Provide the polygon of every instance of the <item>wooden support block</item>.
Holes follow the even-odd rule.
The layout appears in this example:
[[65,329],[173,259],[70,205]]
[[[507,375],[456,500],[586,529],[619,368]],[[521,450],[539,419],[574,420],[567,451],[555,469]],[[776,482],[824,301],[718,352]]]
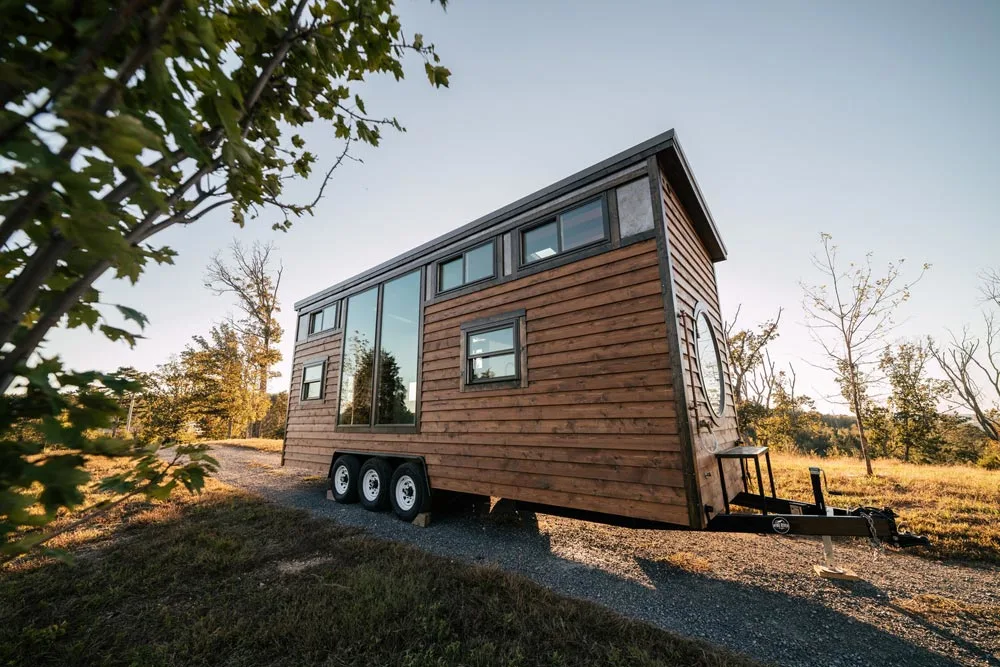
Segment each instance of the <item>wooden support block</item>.
[[818,564],[813,567],[815,573],[819,576],[824,578],[848,581],[859,581],[861,578],[854,572],[848,568],[832,567]]
[[431,515],[428,511],[417,515],[413,521],[413,525],[423,528],[427,527],[430,523],[431,519]]
[[326,496],[327,500],[331,501],[335,501],[334,495],[332,489],[328,489],[326,493]]

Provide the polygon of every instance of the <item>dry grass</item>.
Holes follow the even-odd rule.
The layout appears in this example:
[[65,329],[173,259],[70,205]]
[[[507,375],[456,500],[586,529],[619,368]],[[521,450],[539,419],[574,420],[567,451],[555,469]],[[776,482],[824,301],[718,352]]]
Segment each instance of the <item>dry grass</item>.
[[872,463],[876,474],[868,478],[862,462],[851,458],[820,458],[774,453],[772,459],[779,496],[808,500],[812,498],[808,467],[817,465],[826,472],[830,494],[827,500],[831,505],[852,507],[862,505],[891,507],[901,515],[901,528],[929,536],[932,547],[916,549],[912,552],[937,558],[1000,563],[1000,472],[969,466],[937,466],[909,464],[891,460],[877,460]]
[[0,571],[0,664],[65,665],[216,665],[222,657],[227,665],[367,664],[408,666],[565,665],[655,665],[748,666],[754,663],[702,643],[688,640],[624,618],[591,603],[561,597],[521,577],[426,554],[411,547],[370,539],[357,530],[310,518],[307,513],[281,508],[210,479],[204,494],[194,497],[183,494],[163,503],[131,500],[102,522],[68,536],[64,544],[74,557],[69,563],[41,556],[23,559]]
[[204,441],[200,444],[230,446],[251,449],[268,452],[281,453],[283,445],[283,440],[279,439],[255,438],[249,439],[233,439]]
[[897,603],[901,608],[931,620],[948,620],[953,622],[968,619],[988,621],[1000,623],[1000,605],[985,605],[973,604],[934,594],[923,594]]
[[674,552],[668,556],[663,560],[673,566],[691,573],[702,574],[713,571],[711,565],[708,559],[689,552]]

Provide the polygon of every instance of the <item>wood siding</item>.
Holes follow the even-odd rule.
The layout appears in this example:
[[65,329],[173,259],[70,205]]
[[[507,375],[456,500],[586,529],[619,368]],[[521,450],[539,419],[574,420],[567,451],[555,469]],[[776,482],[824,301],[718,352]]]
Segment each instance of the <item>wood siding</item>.
[[[715,452],[733,446],[739,438],[729,370],[729,363],[713,262],[685,210],[665,178],[661,178],[664,209],[672,267],[683,373],[693,442],[695,469],[703,505],[711,505],[718,513],[724,509]],[[696,355],[693,315],[698,304],[703,304],[713,325],[720,350],[726,395],[723,414],[714,418],[702,388]],[[737,489],[742,490],[738,462],[728,461],[725,468],[728,489],[732,498]]]
[[[675,401],[669,365],[667,336],[655,240],[648,240],[425,307],[422,351],[420,427],[418,434],[379,434],[335,431],[340,350],[340,333],[297,344],[293,365],[289,418],[284,457],[286,463],[327,473],[334,449],[354,449],[423,455],[433,488],[475,493],[688,525],[688,502],[684,489]],[[520,309],[525,309],[527,387],[460,392],[462,323]],[[303,360],[329,355],[323,400],[299,402],[299,389]]]

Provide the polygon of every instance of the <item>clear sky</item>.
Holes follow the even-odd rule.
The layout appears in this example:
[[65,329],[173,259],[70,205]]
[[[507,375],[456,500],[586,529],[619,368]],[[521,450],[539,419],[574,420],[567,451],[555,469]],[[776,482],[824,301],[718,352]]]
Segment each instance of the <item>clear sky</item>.
[[[823,231],[833,234],[845,258],[874,252],[877,265],[898,257],[934,265],[904,310],[897,336],[935,335],[979,320],[978,271],[1000,263],[1000,2],[581,2],[492,2],[452,0],[447,13],[423,1],[404,0],[399,7],[405,29],[433,41],[453,74],[450,89],[432,90],[415,59],[408,79],[399,84],[383,78],[365,85],[367,108],[372,114],[396,115],[409,131],[386,136],[380,149],[363,151],[364,164],[349,164],[338,172],[315,218],[299,221],[289,233],[272,233],[268,217],[239,230],[223,215],[156,237],[180,252],[175,266],[150,268],[136,287],[104,280],[104,300],[138,307],[152,320],[135,350],[80,331],[55,333],[48,346],[77,368],[154,367],[235,308],[203,287],[204,268],[213,252],[237,239],[275,240],[285,267],[281,285],[284,360],[272,389],[286,388],[295,326],[294,302],[669,128],[676,129],[731,256],[717,267],[723,306],[729,315],[742,303],[742,322],[763,320],[782,305],[786,310],[775,358],[796,364],[799,391],[817,396],[834,393],[832,380],[808,365],[819,353],[804,327],[799,280],[812,277],[809,259]],[[313,127],[305,135],[321,166],[332,162],[339,148],[327,127]],[[316,183],[297,183],[288,194],[310,199]]]

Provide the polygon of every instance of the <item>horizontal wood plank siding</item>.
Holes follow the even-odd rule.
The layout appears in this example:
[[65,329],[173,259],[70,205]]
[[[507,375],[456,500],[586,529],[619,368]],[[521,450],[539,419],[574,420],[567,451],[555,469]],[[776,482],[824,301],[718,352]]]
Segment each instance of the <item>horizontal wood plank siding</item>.
[[[661,185],[672,266],[683,372],[693,443],[696,478],[699,482],[702,504],[710,505],[718,512],[723,511],[723,502],[715,452],[733,446],[739,438],[732,394],[726,345],[713,261],[694,228],[690,218],[666,179],[662,177]],[[714,420],[702,388],[695,348],[694,327],[694,312],[699,303],[705,306],[719,345],[726,395],[724,413]],[[742,490],[738,462],[728,460],[724,469],[731,498],[736,489]]]
[[[336,379],[318,406],[299,403],[296,377],[301,377],[301,358],[326,354],[339,360],[340,336],[326,344],[301,343],[296,349],[285,462],[327,472],[334,449],[351,449],[424,456],[433,487],[689,525],[681,466],[679,437],[655,241],[649,240],[424,307],[419,434],[336,432]],[[524,309],[528,387],[478,391],[460,391],[462,323]]]

